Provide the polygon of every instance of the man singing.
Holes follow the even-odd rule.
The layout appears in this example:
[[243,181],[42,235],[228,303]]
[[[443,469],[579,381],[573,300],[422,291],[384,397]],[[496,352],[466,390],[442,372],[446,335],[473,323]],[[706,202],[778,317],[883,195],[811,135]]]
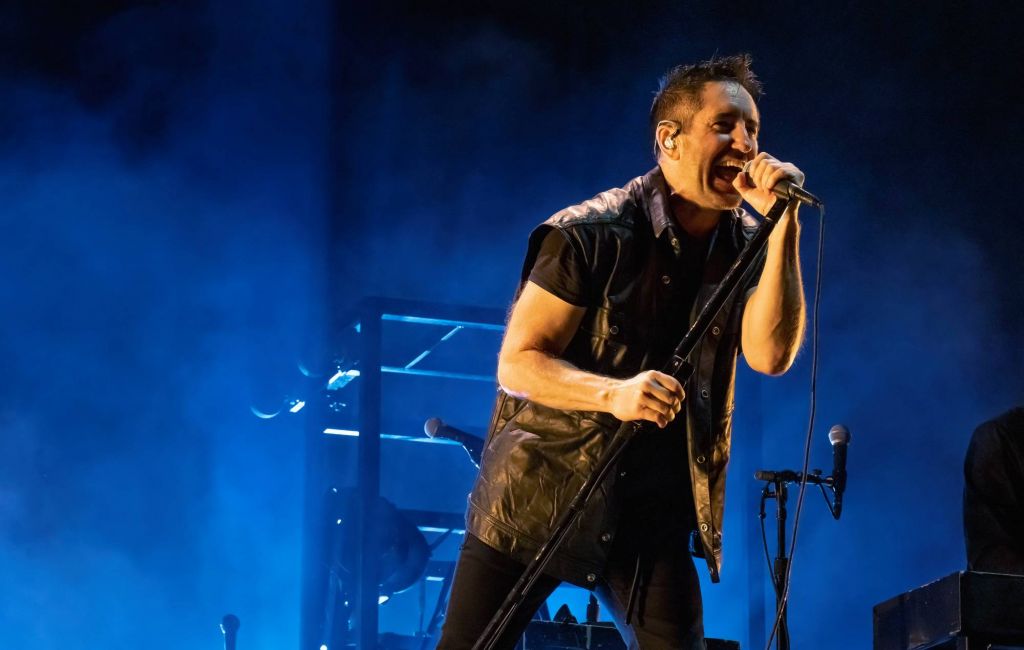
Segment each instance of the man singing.
[[698,579],[689,548],[706,559],[713,582],[719,580],[725,473],[729,456],[735,365],[740,348],[751,369],[774,376],[789,369],[803,338],[805,310],[798,258],[799,225],[795,205],[786,212],[771,235],[763,264],[729,299],[688,361],[696,368],[686,387],[660,371],[691,322],[755,230],[758,222],[740,208],[741,200],[763,215],[776,202],[771,188],[784,178],[800,186],[805,178],[800,169],[758,151],[760,85],[745,54],[674,68],[662,79],[651,110],[651,132],[658,166],[649,173],[554,215],[533,232],[499,358],[498,377],[500,388],[478,478],[469,498],[466,541],[461,552],[439,649],[471,648],[598,459],[621,421],[644,421],[656,424],[633,440],[608,481],[599,489],[498,645],[511,649],[538,607],[562,580],[596,591],[630,648],[703,648],[702,605]]

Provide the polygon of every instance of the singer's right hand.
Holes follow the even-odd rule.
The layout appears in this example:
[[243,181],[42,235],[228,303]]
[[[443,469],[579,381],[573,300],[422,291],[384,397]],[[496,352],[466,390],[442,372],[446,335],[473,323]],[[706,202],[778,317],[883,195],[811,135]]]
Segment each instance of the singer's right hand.
[[749,167],[737,175],[733,182],[733,186],[746,202],[761,215],[766,215],[777,199],[771,191],[776,184],[783,179],[787,179],[796,185],[802,186],[805,178],[803,172],[791,163],[780,161],[765,152],[761,152],[748,163]]
[[620,380],[609,392],[609,411],[620,421],[636,421],[640,420],[652,422],[663,428],[674,419],[681,409],[685,394],[683,387],[674,377],[657,371],[649,370],[628,379]]

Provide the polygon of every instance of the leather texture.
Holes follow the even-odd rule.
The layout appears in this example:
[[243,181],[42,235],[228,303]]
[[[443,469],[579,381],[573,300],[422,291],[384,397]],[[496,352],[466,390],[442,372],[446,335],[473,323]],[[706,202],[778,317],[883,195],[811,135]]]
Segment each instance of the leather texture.
[[[542,240],[553,228],[567,238],[585,265],[593,292],[581,324],[562,356],[581,369],[612,377],[626,378],[646,369],[660,369],[666,360],[650,358],[647,343],[657,336],[651,316],[668,294],[664,280],[679,248],[668,204],[666,184],[659,168],[553,216],[532,232],[522,274],[520,290],[528,277]],[[547,538],[559,515],[585,481],[621,422],[606,412],[560,411],[498,391],[478,478],[468,499],[467,530],[494,548],[525,564]],[[720,311],[708,332],[688,360],[695,370],[687,385],[685,405],[690,473],[700,542],[713,581],[718,582],[722,559],[721,527],[724,508],[726,471],[730,450],[734,380],[743,305],[761,271],[756,267]],[[601,576],[619,521],[615,490],[616,472],[611,472],[548,567],[546,573],[579,586],[594,587]],[[759,224],[742,210],[725,211],[709,247],[701,286],[690,315],[691,323]],[[679,331],[667,333],[676,341],[682,338],[689,324],[678,323]]]

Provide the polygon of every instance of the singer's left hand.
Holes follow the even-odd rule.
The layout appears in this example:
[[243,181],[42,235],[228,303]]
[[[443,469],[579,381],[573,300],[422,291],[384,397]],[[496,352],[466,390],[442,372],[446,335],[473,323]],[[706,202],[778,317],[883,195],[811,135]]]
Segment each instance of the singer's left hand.
[[801,170],[791,163],[779,161],[767,153],[761,152],[751,162],[749,179],[746,172],[739,173],[733,181],[734,188],[739,192],[743,199],[761,215],[765,215],[776,201],[776,196],[770,191],[780,180],[787,179],[798,186],[802,186],[806,177]]

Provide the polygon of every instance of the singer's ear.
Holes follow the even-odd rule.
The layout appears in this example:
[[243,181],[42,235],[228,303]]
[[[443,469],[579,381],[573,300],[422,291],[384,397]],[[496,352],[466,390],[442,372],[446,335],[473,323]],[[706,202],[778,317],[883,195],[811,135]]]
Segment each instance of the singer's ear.
[[678,159],[680,150],[681,140],[677,137],[681,130],[681,124],[673,120],[662,120],[657,125],[654,136],[657,149],[662,155],[674,160]]

